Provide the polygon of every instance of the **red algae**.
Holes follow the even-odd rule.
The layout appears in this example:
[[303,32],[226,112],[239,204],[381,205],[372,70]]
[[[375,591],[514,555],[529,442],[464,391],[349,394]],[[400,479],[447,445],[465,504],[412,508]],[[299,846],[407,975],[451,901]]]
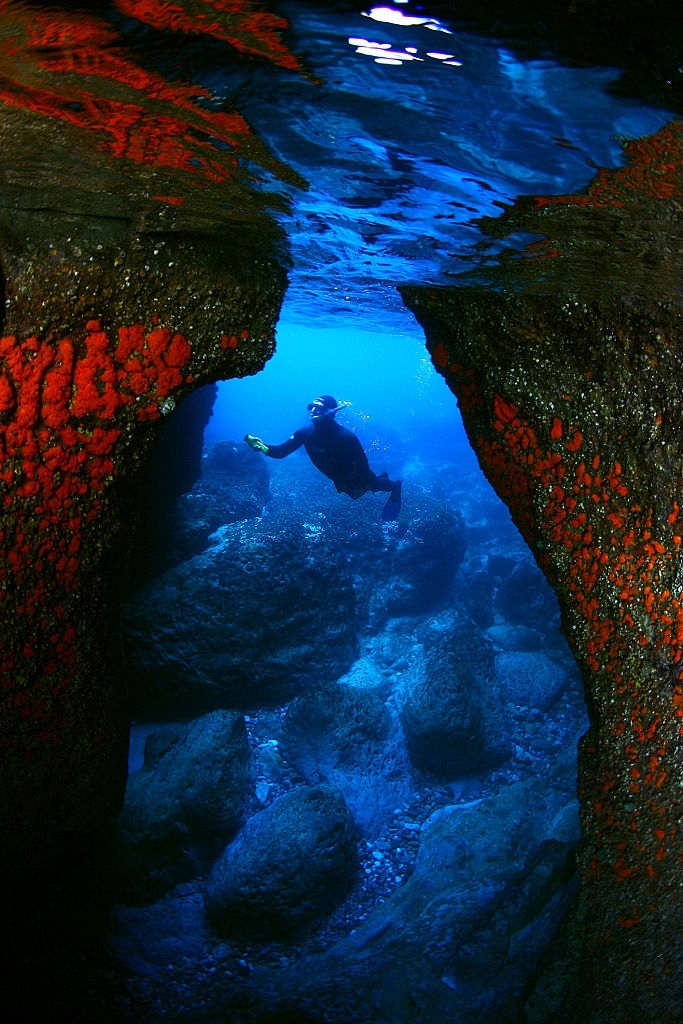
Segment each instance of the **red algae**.
[[[582,881],[577,933],[569,922],[574,950],[579,950],[581,978],[591,978],[583,1019],[589,1019],[595,1000],[608,1009],[595,1020],[616,1020],[626,991],[635,1000],[633,985],[648,986],[644,1006],[668,1005],[667,980],[676,970],[680,935],[680,868],[683,863],[681,737],[683,733],[683,596],[680,589],[683,522],[682,454],[676,430],[680,400],[680,311],[660,303],[610,302],[580,306],[573,300],[493,294],[474,289],[403,289],[404,302],[429,326],[428,343],[434,362],[457,398],[467,434],[487,477],[503,500],[559,598],[564,629],[584,678],[592,724],[579,749],[579,780],[583,836],[578,858]],[[659,377],[638,376],[641,351],[650,367],[656,351]],[[663,413],[650,413],[654,392]]]
[[[630,499],[630,489],[616,462],[608,463],[599,452],[589,454],[593,468],[605,463],[605,487],[598,496],[590,491],[595,482],[575,454],[588,443],[576,430],[579,442],[553,448],[562,439],[549,430],[550,446],[539,445],[535,430],[519,416],[510,420],[496,396],[491,414],[496,440],[481,440],[478,449],[483,466],[551,578],[562,596],[570,641],[578,660],[595,678],[596,684],[620,698],[601,702],[600,729],[612,734],[611,764],[619,764],[619,754],[630,767],[627,786],[632,800],[638,799],[639,817],[627,824],[615,801],[605,800],[593,804],[592,852],[585,872],[605,881],[605,871],[611,869],[613,881],[633,894],[654,896],[653,886],[662,884],[661,866],[667,858],[681,856],[680,836],[673,826],[665,830],[655,825],[676,815],[675,803],[660,804],[658,796],[670,779],[666,765],[671,753],[671,719],[683,715],[681,693],[666,686],[648,694],[647,705],[641,697],[641,670],[631,663],[631,651],[649,649],[657,655],[659,674],[682,678],[683,601],[674,595],[678,561],[674,556],[673,527],[679,516],[674,507],[655,530],[655,509],[642,509]],[[620,928],[631,929],[641,925],[644,917],[632,910],[617,917]],[[616,778],[605,775],[602,787],[603,794],[617,793]],[[656,849],[640,838],[648,827],[658,838]],[[526,456],[526,437],[537,453],[533,463]],[[563,482],[573,481],[571,506]],[[621,901],[610,898],[610,903],[618,907]],[[627,721],[620,717],[627,708]]]
[[623,208],[630,198],[645,196],[656,199],[669,200],[683,196],[681,184],[680,168],[677,162],[683,128],[683,122],[673,121],[654,135],[626,142],[624,149],[627,160],[626,166],[615,169],[599,169],[597,176],[584,194],[534,197],[536,210],[555,205],[602,208],[612,207]]
[[[112,158],[144,166],[182,172],[190,182],[226,183],[235,176],[237,151],[276,172],[290,178],[289,170],[272,159],[239,112],[212,109],[210,92],[198,86],[168,81],[158,74],[143,67],[125,47],[114,28],[102,18],[80,11],[77,19],[61,17],[53,11],[32,7],[17,0],[13,5],[0,40],[4,71],[0,91],[0,103],[62,122],[87,134],[100,151]],[[208,34],[237,48],[298,71],[300,65],[279,39],[278,32],[286,27],[286,21],[258,12],[251,3],[223,5],[217,0],[215,19],[210,20],[184,10],[182,5],[152,4],[122,0],[118,5],[122,12],[159,27]],[[156,201],[180,207],[186,202],[182,196],[159,194]],[[226,21],[233,26],[233,33],[225,33],[220,22]]]
[[[602,302],[607,295],[648,295],[675,302],[680,301],[678,247],[674,236],[666,243],[667,226],[676,224],[683,195],[683,121],[674,118],[653,135],[628,142],[624,146],[625,166],[599,169],[588,187],[579,193],[547,196],[521,196],[498,217],[485,216],[477,221],[484,234],[492,238],[516,240],[525,233],[536,239],[523,247],[513,263],[498,255],[492,256],[505,275],[504,288],[522,288],[528,293],[544,294],[574,292],[571,303]],[[658,357],[653,350],[642,368],[651,375],[659,370]],[[588,381],[596,368],[588,365],[582,371]],[[656,253],[645,267],[642,256],[645,252]],[[619,245],[613,244],[615,225],[618,224]],[[652,230],[654,223],[662,226],[661,236]],[[654,411],[655,424],[661,425],[660,412]],[[493,278],[501,271],[497,268],[490,274]],[[628,345],[628,338],[622,335],[620,340]]]
[[48,616],[47,633],[33,628],[34,642],[28,643],[21,628],[16,643],[8,629],[0,646],[0,677],[4,690],[16,692],[8,706],[21,716],[51,723],[41,732],[44,741],[56,739],[64,722],[56,719],[41,685],[37,689],[40,699],[25,688],[29,679],[49,677],[52,697],[69,687],[80,640],[76,629],[56,613],[58,629],[47,612],[47,600],[62,594],[63,609],[67,607],[70,594],[78,595],[85,532],[101,510],[100,497],[115,477],[124,424],[122,417],[127,408],[138,423],[159,418],[161,401],[184,383],[183,373],[193,353],[184,336],[163,327],[147,332],[140,323],[119,330],[115,344],[98,320],[89,320],[82,337],[46,343],[33,336],[22,341],[15,336],[0,338],[0,481],[2,485],[2,539],[4,556],[0,565],[0,608],[10,604],[16,617]]

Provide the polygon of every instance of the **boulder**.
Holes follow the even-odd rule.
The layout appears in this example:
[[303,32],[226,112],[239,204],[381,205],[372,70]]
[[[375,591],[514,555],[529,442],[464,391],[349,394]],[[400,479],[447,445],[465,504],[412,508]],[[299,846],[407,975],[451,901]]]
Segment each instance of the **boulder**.
[[433,609],[442,602],[453,580],[454,575],[464,556],[466,548],[465,528],[461,517],[446,504],[415,494],[412,499],[419,502],[412,510],[408,528],[398,543],[392,557],[392,575],[388,589],[388,610],[391,615],[417,615]]
[[167,564],[176,564],[202,552],[207,546],[211,535],[225,524],[255,517],[260,515],[269,498],[269,474],[266,460],[258,457],[246,444],[220,440],[206,452],[201,461],[201,472],[192,489],[179,498],[173,518],[173,560]]
[[213,858],[240,826],[253,788],[252,763],[244,718],[234,712],[216,711],[188,725],[169,727],[147,737],[144,766],[129,776],[124,807],[117,825],[117,861],[114,867],[116,886],[124,898],[136,901],[154,899],[180,882],[189,880]]
[[520,1003],[546,949],[577,890],[573,853],[579,836],[577,800],[556,788],[549,793],[544,781],[511,785],[484,799],[438,808],[423,825],[417,859],[411,877],[373,910],[355,930],[326,949],[312,953],[279,971],[276,992],[267,968],[256,968],[251,979],[252,991],[258,995],[260,1014],[253,1019],[275,1020],[288,1005],[305,1006],[315,1020],[432,1024],[436,1021],[452,1021],[461,1024],[499,1024],[518,1020]]
[[533,629],[546,629],[550,631],[558,631],[560,623],[560,615],[557,597],[540,570],[532,560],[527,557],[517,562],[509,573],[501,578],[495,596],[495,611],[509,623],[527,626]]
[[502,696],[516,705],[547,711],[559,698],[566,688],[569,678],[566,668],[540,651],[505,651],[497,654],[495,659],[496,671]]
[[407,673],[399,689],[400,714],[412,763],[418,768],[444,778],[477,773],[501,764],[510,754],[509,723],[504,706],[493,683],[493,650],[474,623],[446,616],[443,622],[452,621],[451,628],[445,633],[435,626],[425,633],[425,659]]
[[314,687],[296,698],[290,705],[285,716],[281,743],[284,754],[309,783],[322,779],[341,791],[360,831],[365,835],[374,835],[391,816],[395,809],[410,798],[412,790],[411,770],[398,724],[378,695],[371,690],[339,683]]
[[244,708],[282,703],[321,678],[338,678],[357,657],[356,597],[344,550],[308,528],[301,517],[288,512],[227,525],[213,536],[213,546],[205,553],[180,564],[137,592],[124,606],[123,626],[132,698],[137,719],[177,716],[193,717],[218,707]]
[[543,642],[542,634],[535,629],[521,625],[516,626],[506,623],[498,623],[486,629],[486,635],[496,647],[503,651],[537,651],[541,649]]
[[481,629],[486,629],[493,625],[493,596],[495,584],[495,578],[487,571],[479,569],[472,572],[459,574],[458,584],[456,596],[457,601],[466,609],[469,616]]
[[268,807],[251,818],[233,843],[228,846],[213,866],[207,883],[206,902],[208,920],[219,934],[239,932],[259,937],[281,937],[301,931],[335,906],[345,895],[353,878],[356,861],[356,834],[351,815],[340,792],[326,785],[300,786],[278,798]]

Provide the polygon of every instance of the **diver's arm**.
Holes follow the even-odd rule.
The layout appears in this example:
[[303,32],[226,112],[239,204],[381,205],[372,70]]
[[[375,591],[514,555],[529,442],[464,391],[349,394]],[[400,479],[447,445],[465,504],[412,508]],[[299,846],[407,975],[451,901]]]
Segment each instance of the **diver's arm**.
[[280,459],[284,458],[300,447],[304,441],[303,431],[297,431],[284,442],[278,445],[268,445],[259,438],[249,434],[245,435],[244,441],[254,449],[261,452],[271,458]]

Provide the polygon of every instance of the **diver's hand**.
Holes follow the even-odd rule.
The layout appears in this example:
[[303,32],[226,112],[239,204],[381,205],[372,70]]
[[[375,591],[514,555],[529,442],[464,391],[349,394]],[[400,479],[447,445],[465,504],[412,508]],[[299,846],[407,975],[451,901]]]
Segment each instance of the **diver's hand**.
[[268,446],[259,438],[250,434],[246,434],[244,438],[245,442],[253,449],[264,453],[268,453]]

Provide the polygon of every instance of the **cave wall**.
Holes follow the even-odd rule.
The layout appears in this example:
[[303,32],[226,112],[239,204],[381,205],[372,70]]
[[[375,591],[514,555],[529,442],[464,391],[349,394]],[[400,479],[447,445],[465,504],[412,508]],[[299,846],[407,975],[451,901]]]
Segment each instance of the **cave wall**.
[[423,325],[434,364],[457,397],[468,437],[485,473],[505,503],[558,596],[565,631],[583,675],[591,725],[578,752],[582,832],[579,861],[582,883],[578,904],[539,984],[563,990],[558,1021],[680,1021],[683,1005],[683,930],[680,923],[683,862],[683,565],[683,398],[680,216],[683,193],[683,124],[674,120],[653,136],[626,144],[624,166],[599,172],[584,191],[567,196],[521,196],[498,217],[481,219],[482,232],[495,240],[532,239],[500,251],[480,280],[451,289],[405,288],[403,298]]
[[[256,372],[273,352],[274,330],[285,288],[285,273],[273,261],[238,259],[226,243],[139,236],[117,242],[116,251],[95,235],[90,249],[80,240],[78,257],[55,241],[60,254],[26,274],[27,252],[14,258],[9,244],[3,250],[7,306],[4,335],[0,341],[0,412],[3,568],[0,583],[0,672],[3,690],[0,760],[3,781],[0,815],[5,856],[12,862],[50,851],[106,822],[117,812],[125,784],[129,719],[125,685],[119,662],[117,607],[128,573],[127,560],[137,512],[140,472],[161,426],[183,396],[206,381]],[[45,304],[50,306],[50,321],[60,329],[45,327]]]
[[164,52],[204,34],[226,43],[227,60],[249,59],[298,72],[301,66],[280,39],[285,20],[255,14],[248,4],[217,10],[209,25],[192,12],[118,0],[107,9],[35,6],[15,0],[0,10],[0,53],[5,71],[0,87],[0,259],[4,289],[0,374],[0,738],[2,867],[52,860],[75,840],[109,822],[120,808],[127,771],[128,703],[119,657],[118,604],[129,578],[129,555],[140,503],[142,471],[158,434],[179,402],[194,390],[220,379],[256,373],[274,351],[274,331],[286,285],[284,244],[271,213],[287,204],[274,185],[267,197],[256,182],[260,174],[296,187],[303,181],[275,158],[236,110],[209,104],[207,90],[178,78],[171,81],[145,63],[135,39],[120,31],[130,15],[150,34],[166,32]]
[[574,960],[578,971],[560,1020],[679,1020],[683,997],[681,905],[683,734],[683,615],[681,551],[683,531],[681,309],[666,303],[607,298],[584,303],[574,294],[545,297],[466,289],[406,289],[403,296],[425,328],[432,358],[458,400],[470,440],[486,475],[506,504],[559,597],[565,631],[584,676],[591,726],[581,745],[579,763],[583,837],[580,853],[581,895],[562,954],[565,965]]

